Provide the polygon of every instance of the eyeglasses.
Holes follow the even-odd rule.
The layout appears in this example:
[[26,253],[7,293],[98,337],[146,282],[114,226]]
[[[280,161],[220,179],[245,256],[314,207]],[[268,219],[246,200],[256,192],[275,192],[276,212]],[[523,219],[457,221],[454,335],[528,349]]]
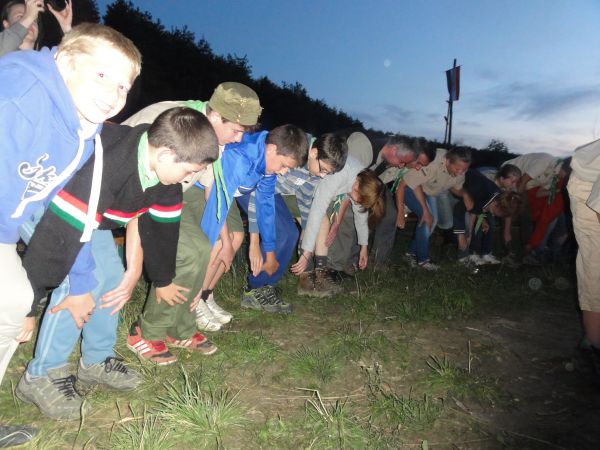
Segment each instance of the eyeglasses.
[[323,174],[324,175],[329,175],[335,173],[334,171],[331,171],[327,169],[322,168],[321,164],[321,160],[318,158],[317,158],[319,173]]

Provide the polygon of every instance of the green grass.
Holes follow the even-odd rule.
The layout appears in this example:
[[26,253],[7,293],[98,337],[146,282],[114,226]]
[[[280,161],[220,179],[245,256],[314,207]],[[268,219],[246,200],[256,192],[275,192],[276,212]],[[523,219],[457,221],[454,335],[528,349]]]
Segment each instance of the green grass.
[[339,368],[337,360],[338,355],[334,352],[320,349],[312,349],[303,345],[290,355],[290,361],[289,370],[293,377],[305,386],[315,386],[319,387],[327,384],[334,378]]

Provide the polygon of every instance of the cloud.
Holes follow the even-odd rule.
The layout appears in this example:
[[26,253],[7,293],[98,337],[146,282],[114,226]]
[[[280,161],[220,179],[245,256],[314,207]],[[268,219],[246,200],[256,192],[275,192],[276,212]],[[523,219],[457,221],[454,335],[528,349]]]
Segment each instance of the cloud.
[[479,99],[475,103],[476,109],[480,111],[501,110],[511,110],[513,119],[528,120],[533,120],[545,118],[561,114],[568,110],[579,109],[591,104],[597,104],[600,100],[600,89],[596,86],[572,86],[544,85],[537,83],[514,82],[506,85],[501,85],[479,93]]

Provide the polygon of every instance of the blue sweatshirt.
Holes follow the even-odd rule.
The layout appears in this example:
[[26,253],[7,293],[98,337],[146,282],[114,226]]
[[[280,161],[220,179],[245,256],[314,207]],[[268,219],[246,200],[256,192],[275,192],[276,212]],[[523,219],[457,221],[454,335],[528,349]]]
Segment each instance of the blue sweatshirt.
[[[225,222],[230,202],[234,201],[234,197],[241,196],[256,191],[256,205],[262,249],[266,252],[275,251],[275,217],[274,196],[276,180],[276,174],[265,175],[265,142],[268,132],[264,132],[250,134],[246,133],[240,143],[227,145],[220,159],[214,164],[215,176],[215,181],[208,200],[201,223],[201,227],[209,239],[210,243],[214,245]],[[222,178],[218,173],[222,168]]]
[[0,141],[2,154],[0,169],[0,243],[16,243],[18,239],[18,226],[27,219],[54,193],[65,184],[73,173],[87,161],[94,148],[93,135],[88,142],[81,141],[78,134],[80,123],[75,106],[54,61],[54,52],[48,49],[38,51],[23,51],[10,53],[0,58]]
[[[0,243],[16,243],[19,238],[18,227],[32,216],[35,211],[45,206],[48,201],[88,159],[94,150],[94,137],[98,130],[85,139],[80,130],[81,126],[75,105],[54,61],[55,50],[44,49],[40,51],[22,51],[10,53],[0,58],[0,145],[1,152],[0,165]],[[81,290],[86,293],[86,288],[82,285]],[[88,272],[89,267],[81,271]]]

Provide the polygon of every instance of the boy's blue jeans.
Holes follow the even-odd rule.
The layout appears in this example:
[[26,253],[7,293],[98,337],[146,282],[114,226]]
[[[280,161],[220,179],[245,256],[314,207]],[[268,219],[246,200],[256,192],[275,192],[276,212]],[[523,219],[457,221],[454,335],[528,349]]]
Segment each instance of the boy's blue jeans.
[[[119,314],[110,315],[112,308],[101,309],[101,296],[118,286],[122,279],[124,271],[123,265],[118,253],[110,230],[95,230],[92,235],[91,244],[96,267],[93,273],[98,283],[92,294],[96,303],[96,307],[88,322],[79,330],[68,310],[63,310],[53,314],[47,313],[50,309],[60,303],[68,296],[70,287],[68,277],[53,291],[50,303],[43,317],[38,335],[33,359],[28,363],[27,372],[33,376],[46,376],[48,370],[66,365],[70,355],[80,336],[83,336],[81,347],[82,360],[85,365],[100,363],[108,357],[115,356],[113,349],[115,345]],[[21,237],[28,242],[39,219],[34,222],[28,222],[21,227]]]
[[[266,285],[276,285],[286,272],[299,237],[299,233],[298,228],[281,195],[277,194],[274,196],[275,202],[275,214],[276,242],[275,255],[280,267],[270,276],[263,271],[255,277],[250,272],[247,277],[249,289],[254,289],[262,287]],[[239,207],[247,214],[248,210],[249,194],[236,198]],[[263,258],[266,256],[263,250]],[[261,220],[258,216],[256,220]]]
[[[409,253],[415,255],[418,263],[423,263],[429,260],[429,239],[437,224],[438,216],[437,202],[435,197],[424,194],[428,208],[433,218],[431,230],[426,224],[417,225],[415,232],[415,236],[409,247]],[[405,189],[405,204],[411,211],[417,215],[419,221],[421,220],[423,213],[421,206],[418,202],[412,189],[408,185]]]

